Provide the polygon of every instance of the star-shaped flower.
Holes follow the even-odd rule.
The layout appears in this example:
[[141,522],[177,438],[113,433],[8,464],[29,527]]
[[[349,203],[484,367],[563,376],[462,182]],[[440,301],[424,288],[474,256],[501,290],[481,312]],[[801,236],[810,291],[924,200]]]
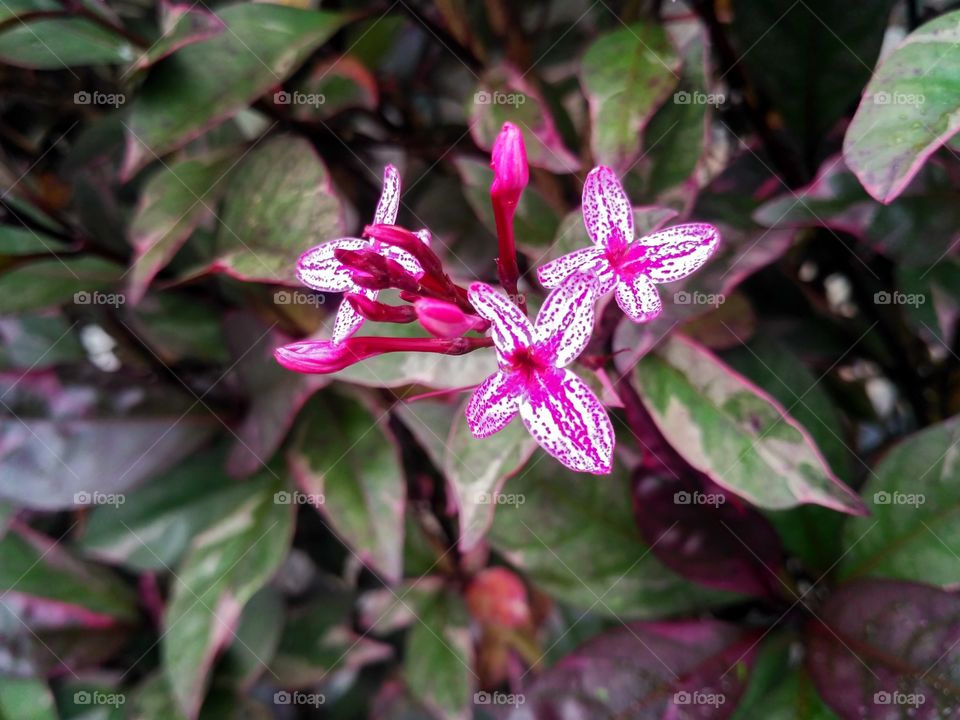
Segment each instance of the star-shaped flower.
[[580,249],[545,264],[538,269],[538,277],[546,288],[558,287],[572,272],[593,272],[598,278],[600,296],[615,290],[616,301],[625,314],[636,322],[649,322],[661,313],[663,306],[655,285],[682,279],[702,267],[719,245],[720,237],[716,227],[703,223],[678,225],[634,240],[634,220],[632,207],[620,182],[613,170],[600,166],[590,172],[584,184],[582,206],[584,224],[595,247]]
[[[418,279],[424,274],[418,261],[407,252],[388,244],[373,239],[347,237],[326,242],[307,251],[298,259],[297,276],[305,285],[319,291],[328,292],[354,293],[375,300],[379,291],[358,286],[353,280],[350,270],[334,257],[337,249],[353,251],[372,251],[400,263],[406,271]],[[399,207],[401,183],[399,173],[393,165],[387,165],[384,170],[383,188],[375,213],[373,224],[391,225],[395,223]],[[350,303],[344,300],[338,309],[331,340],[335,344],[339,344],[355,333],[365,320]],[[429,245],[429,233],[421,230],[420,238]]]
[[602,474],[611,472],[614,441],[613,429],[604,407],[587,385],[566,367],[584,350],[592,334],[598,282],[592,274],[574,273],[547,297],[534,324],[503,295],[484,283],[472,283],[469,289],[469,299],[479,315],[489,321],[500,369],[477,388],[467,405],[466,416],[472,434],[479,439],[502,430],[518,412],[528,430],[545,450],[573,470]]

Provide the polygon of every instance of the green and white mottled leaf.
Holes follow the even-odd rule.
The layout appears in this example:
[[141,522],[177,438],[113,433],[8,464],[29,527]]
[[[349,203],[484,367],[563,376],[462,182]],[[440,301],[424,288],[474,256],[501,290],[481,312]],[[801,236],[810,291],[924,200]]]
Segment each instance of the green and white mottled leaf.
[[345,235],[344,210],[331,185],[328,170],[310,143],[302,138],[284,135],[265,141],[249,153],[232,173],[224,200],[218,237],[221,256],[214,263],[213,269],[247,281],[298,285],[295,274],[297,258],[306,250],[315,245]]
[[127,143],[121,176],[127,180],[153,159],[181,146],[210,128],[235,115],[253,100],[294,72],[306,58],[343,25],[346,19],[344,15],[327,11],[307,10],[270,3],[237,3],[218,10],[219,17],[226,25],[226,31],[205,41],[184,47],[151,70],[145,83],[130,106],[126,127]]
[[231,640],[244,607],[257,591],[267,583],[286,555],[292,538],[294,505],[276,500],[283,485],[271,477],[260,477],[244,483],[249,495],[241,505],[223,514],[192,541],[177,572],[164,622],[161,649],[163,667],[179,707],[188,717],[195,718],[202,702],[212,664],[216,656]]
[[166,266],[194,230],[204,219],[214,215],[216,203],[226,188],[226,176],[235,162],[235,153],[220,151],[206,155],[164,165],[145,184],[129,229],[129,240],[135,251],[128,282],[131,305],[139,302],[156,273]]
[[490,544],[541,589],[559,601],[606,616],[619,616],[632,619],[657,618],[725,604],[738,596],[698,587],[662,565],[642,540],[633,517],[631,482],[619,466],[603,480],[567,471],[539,450],[525,468],[510,480],[503,490],[504,502],[498,506],[488,538]]
[[654,113],[674,88],[679,78],[680,58],[662,27],[644,22],[639,22],[604,35],[590,46],[581,62],[580,78],[590,105],[591,148],[596,162],[622,170],[626,169],[641,151],[641,135]]
[[304,497],[322,513],[334,530],[362,561],[389,582],[398,582],[402,574],[406,486],[397,448],[387,426],[387,413],[367,408],[357,400],[323,394],[313,398],[300,415],[289,455],[292,470]]
[[960,11],[954,11],[932,20],[914,31],[882,62],[867,85],[860,104],[844,138],[844,159],[870,194],[879,201],[889,203],[901,193],[930,156],[960,130]]
[[637,364],[633,376],[643,401],[666,439],[693,467],[709,476],[714,482],[761,507],[779,510],[811,502],[848,513],[864,513],[863,503],[830,470],[807,431],[774,399],[723,364],[710,353],[686,339],[671,337]]
[[838,569],[840,578],[881,577],[916,581],[934,585],[953,586],[960,582],[960,563],[955,552],[960,540],[960,418],[955,417],[907,437],[887,453],[867,479],[862,494],[871,512],[869,517],[848,519],[844,528],[843,537],[847,550]]

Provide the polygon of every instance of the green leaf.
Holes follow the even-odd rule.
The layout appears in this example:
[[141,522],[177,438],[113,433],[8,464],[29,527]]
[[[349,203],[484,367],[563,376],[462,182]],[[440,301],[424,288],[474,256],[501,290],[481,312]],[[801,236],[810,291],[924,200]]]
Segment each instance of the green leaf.
[[564,470],[543,453],[538,451],[524,469],[509,481],[504,490],[504,496],[514,502],[499,505],[489,535],[489,543],[544,591],[556,599],[582,609],[590,608],[605,615],[639,618],[661,617],[722,604],[737,596],[695,586],[661,564],[641,539],[632,512],[631,484],[626,474],[616,467],[613,475],[602,480]]
[[434,596],[421,610],[407,637],[403,670],[409,688],[413,694],[442,717],[463,720],[470,717],[469,707],[472,684],[477,678],[473,671],[473,648],[467,612],[460,597],[450,592],[444,591]]
[[135,309],[127,322],[140,338],[148,345],[164,364],[170,365],[187,360],[198,360],[210,363],[227,363],[230,359],[223,333],[222,310],[219,306],[187,293],[164,292],[147,296]]
[[135,623],[138,617],[135,596],[120,579],[105,569],[78,560],[52,539],[22,527],[9,530],[0,540],[0,621],[0,674],[39,675],[58,667],[74,668],[97,662],[113,653],[124,638],[124,630]]
[[297,258],[311,246],[345,235],[343,208],[332,188],[328,171],[311,144],[303,138],[283,135],[269,139],[250,152],[232,174],[224,201],[218,237],[218,245],[223,255],[213,264],[216,269],[246,281],[297,284],[295,273]]
[[30,678],[24,679],[19,679],[11,677],[1,677],[0,682],[0,720],[57,720],[57,714],[52,693],[46,683],[40,680]]
[[249,497],[250,491],[247,485],[230,480],[224,471],[224,451],[214,450],[196,455],[131,494],[122,505],[96,507],[87,519],[85,530],[78,544],[81,550],[103,560],[143,571],[166,569],[175,565],[193,538],[225,513],[236,508]]
[[249,495],[242,505],[225,513],[192,541],[178,571],[165,617],[161,646],[163,667],[179,707],[189,717],[197,717],[213,660],[233,636],[243,609],[256,592],[264,586],[279,566],[288,551],[293,527],[293,506],[276,501],[275,496],[282,484],[268,476],[244,483]]
[[960,11],[954,11],[932,20],[911,33],[882,63],[868,83],[859,107],[845,135],[843,153],[846,162],[872,197],[887,204],[902,192],[930,155],[960,130]]
[[294,475],[306,496],[329,521],[335,531],[353,550],[358,557],[391,582],[397,582],[402,576],[404,521],[406,486],[397,448],[387,429],[386,412],[370,410],[354,399],[336,398],[323,394],[313,398],[301,414],[289,458]]
[[638,363],[633,375],[642,399],[670,444],[696,469],[706,474],[716,483],[761,507],[779,510],[810,502],[849,513],[863,513],[863,503],[829,469],[806,430],[774,399],[723,364],[707,351],[688,340],[672,337]]
[[246,605],[238,623],[231,642],[224,652],[214,682],[220,685],[231,685],[241,692],[251,687],[263,673],[271,674],[269,668],[278,646],[283,628],[285,606],[283,595],[278,589],[268,586],[257,592]]
[[[468,552],[480,542],[492,523],[499,499],[498,494],[505,481],[526,463],[538,445],[518,417],[502,430],[487,439],[478,440],[473,436],[466,422],[464,403],[457,414],[447,440],[443,471],[458,507],[460,530],[459,545],[462,552]],[[509,502],[508,496],[502,500]]]
[[41,232],[37,232],[25,227],[19,227],[11,225],[0,225],[0,256],[50,255],[55,252],[59,252],[63,249],[63,245],[60,241]]
[[492,150],[493,145],[505,122],[513,122],[523,133],[527,157],[531,166],[538,167],[560,174],[576,172],[580,167],[579,159],[564,146],[548,105],[537,88],[511,67],[499,66],[490,69],[484,73],[475,92],[468,100],[469,128],[472,136],[479,147],[488,152]]
[[94,299],[92,293],[113,288],[122,276],[123,270],[118,264],[93,256],[44,259],[28,263],[0,275],[0,314],[11,314],[49,307],[71,302],[82,305],[98,298],[117,306],[124,304],[124,296],[117,293],[102,293]]
[[[88,19],[79,18],[41,18],[11,23],[0,35],[0,58],[3,62],[24,68],[58,70],[74,66],[130,62],[135,56],[135,47],[122,36]],[[63,5],[49,0],[12,0],[0,7],[0,21],[32,11],[48,11],[63,10]],[[90,11],[103,15],[101,8],[95,7]]]
[[949,587],[960,582],[960,567],[955,550],[960,544],[960,471],[957,465],[960,436],[960,418],[952,418],[908,437],[888,452],[868,478],[862,493],[871,511],[871,517],[849,519],[846,523],[843,536],[847,549],[838,572],[845,579],[873,576],[915,581]]
[[[405,352],[389,353],[367,359],[333,375],[336,379],[371,387],[395,387],[409,385],[420,385],[435,389],[458,388],[477,385],[497,370],[496,357],[492,348],[483,348],[465,355],[455,356],[436,354]],[[365,323],[357,334],[387,337],[430,337],[418,324],[381,324]]]
[[317,64],[306,78],[292,86],[290,91],[278,91],[274,96],[274,102],[285,106],[291,117],[307,121],[328,118],[345,109],[354,108],[375,109],[378,102],[378,88],[376,80],[367,68],[355,58],[345,55]]
[[[523,193],[517,207],[515,218],[515,231],[518,245],[522,248],[529,248],[535,261],[539,261],[541,253],[551,244],[560,222],[560,218],[541,193],[534,187],[528,187]],[[489,191],[493,176],[493,172],[487,163],[464,158],[456,158],[455,163],[463,183],[463,191],[471,207],[488,230],[495,235],[496,228]]]
[[596,162],[625,170],[640,152],[641,134],[655,112],[677,84],[680,59],[661,26],[644,23],[636,23],[605,35],[592,44],[582,59],[580,75],[590,106],[591,130],[591,146]]
[[729,33],[736,49],[738,65],[772,107],[775,119],[786,126],[784,135],[795,139],[798,155],[813,157],[833,127],[855,102],[870,74],[881,48],[892,0],[877,0],[871,3],[867,13],[861,5],[830,0],[805,0],[801,4],[788,0],[770,0],[759,5],[748,0],[732,0],[733,21],[729,26]]
[[131,106],[127,129],[127,145],[121,176],[127,180],[151,160],[181,146],[206,130],[233,116],[259,96],[294,72],[304,60],[346,22],[344,14],[302,9],[269,3],[239,3],[222,8],[218,14],[227,27],[226,31],[207,40],[184,47],[151,70],[146,82]]
[[130,226],[129,235],[134,254],[128,285],[131,304],[139,302],[156,273],[165,267],[199,224],[205,219],[215,214],[215,206],[226,185],[225,178],[235,162],[235,152],[218,151],[210,154],[164,165],[150,178],[145,185]]
[[171,2],[160,3],[161,21],[161,34],[153,44],[139,56],[135,64],[135,69],[145,69],[183,47],[210,38],[223,32],[226,28],[224,22],[204,5],[178,5]]

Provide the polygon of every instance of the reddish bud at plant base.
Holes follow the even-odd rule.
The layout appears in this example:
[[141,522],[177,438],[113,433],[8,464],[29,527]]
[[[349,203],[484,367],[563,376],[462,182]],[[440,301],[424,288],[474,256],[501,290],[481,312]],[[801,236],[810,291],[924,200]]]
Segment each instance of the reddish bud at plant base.
[[460,336],[471,330],[480,331],[490,324],[478,317],[466,314],[461,308],[454,304],[441,300],[429,298],[422,298],[415,301],[414,306],[418,320],[423,327],[434,336],[445,338],[452,338]]
[[494,144],[491,161],[491,166],[494,171],[494,179],[490,190],[495,202],[499,198],[508,203],[515,206],[529,181],[529,170],[522,132],[512,123],[505,123]]
[[502,567],[492,567],[482,571],[475,576],[467,587],[466,600],[471,615],[481,623],[507,628],[518,628],[530,622],[530,610],[525,586],[519,577],[511,571]]

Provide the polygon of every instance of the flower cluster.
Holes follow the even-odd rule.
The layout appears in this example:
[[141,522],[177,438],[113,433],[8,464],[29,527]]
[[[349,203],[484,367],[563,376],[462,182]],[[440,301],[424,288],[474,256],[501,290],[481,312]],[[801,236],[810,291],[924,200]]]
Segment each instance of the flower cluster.
[[[606,409],[587,384],[568,367],[583,352],[592,337],[597,301],[613,292],[617,304],[633,322],[650,322],[663,311],[656,285],[680,279],[701,268],[720,243],[714,226],[698,223],[680,225],[635,239],[633,209],[616,174],[609,168],[599,166],[590,172],[583,187],[583,219],[593,244],[538,267],[539,282],[550,291],[532,323],[518,288],[520,277],[514,241],[514,216],[529,175],[522,135],[514,125],[506,123],[493,149],[494,179],[490,191],[498,237],[497,272],[505,294],[480,281],[463,288],[448,276],[426,229],[415,233],[395,225],[400,201],[400,175],[392,165],[385,168],[383,190],[373,219],[361,238],[339,238],[306,251],[298,261],[298,276],[305,285],[320,291],[344,293],[330,340],[304,340],[276,349],[276,360],[293,371],[330,374],[370,357],[390,352],[422,352],[458,355],[493,346],[499,369],[476,388],[466,408],[466,418],[474,437],[483,438],[502,430],[517,414],[541,447],[566,466],[577,471],[602,474],[611,472],[615,438]],[[401,338],[354,336],[365,320],[396,323],[418,322],[433,337]],[[406,305],[391,305],[377,301],[379,291],[387,288],[395,288]]]

